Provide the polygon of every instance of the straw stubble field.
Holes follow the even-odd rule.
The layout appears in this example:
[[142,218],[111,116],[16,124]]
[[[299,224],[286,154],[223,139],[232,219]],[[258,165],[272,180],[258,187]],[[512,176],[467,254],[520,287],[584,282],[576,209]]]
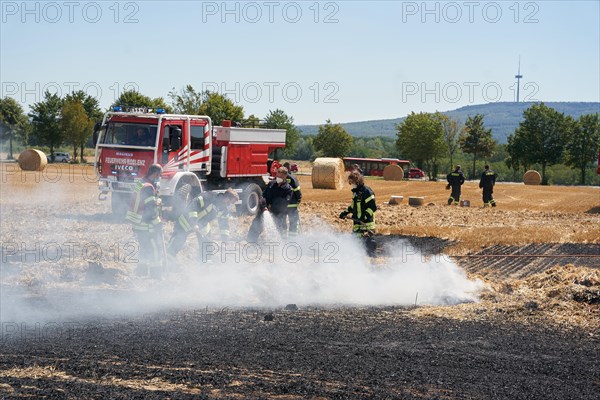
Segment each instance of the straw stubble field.
[[[446,207],[447,192],[442,182],[409,181],[391,182],[367,179],[378,199],[377,226],[381,257],[385,259],[384,244],[400,236],[425,249],[445,252],[472,277],[486,282],[478,302],[451,306],[387,307],[310,306],[294,310],[251,308],[194,308],[86,322],[95,328],[66,330],[62,320],[45,330],[30,324],[26,330],[17,320],[2,320],[2,340],[0,344],[0,398],[36,397],[73,398],[416,398],[502,398],[595,399],[600,388],[600,368],[598,364],[600,317],[600,191],[598,187],[551,187],[498,184],[494,194],[499,206],[494,209],[481,209],[481,194],[475,182],[466,182],[462,197],[471,201],[471,207]],[[90,265],[80,258],[69,264],[26,260],[19,256],[5,257],[8,243],[46,243],[50,240],[98,243],[105,249],[132,238],[128,227],[108,216],[109,204],[97,202],[97,189],[90,166],[51,165],[45,173],[21,173],[15,164],[2,164],[0,239],[4,250],[0,273],[0,292],[4,301],[17,289],[39,302],[50,284],[118,291],[119,280],[90,280]],[[309,176],[300,176],[304,197],[301,209],[305,230],[318,229],[325,222],[341,232],[351,228],[336,216],[350,203],[350,191],[312,190]],[[103,267],[131,283],[131,265],[120,265],[108,253]],[[407,196],[425,196],[424,207],[407,206]],[[396,207],[384,204],[391,195],[404,195],[404,202]],[[241,238],[251,220],[246,217],[234,229]]]

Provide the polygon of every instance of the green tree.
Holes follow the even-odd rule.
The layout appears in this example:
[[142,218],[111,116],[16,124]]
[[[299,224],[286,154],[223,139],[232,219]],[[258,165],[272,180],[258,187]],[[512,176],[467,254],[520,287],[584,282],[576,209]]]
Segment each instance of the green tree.
[[313,144],[313,137],[309,136],[304,137],[300,137],[295,150],[296,150],[293,156],[293,159],[298,160],[314,160],[315,156],[315,150]]
[[171,92],[167,96],[171,99],[171,103],[175,112],[177,113],[189,115],[199,115],[201,106],[206,100],[208,95],[208,91],[201,92],[194,89],[192,85],[188,84],[185,88],[181,89],[179,93],[176,92],[174,87]]
[[10,97],[6,97],[0,100],[0,130],[1,136],[0,140],[5,140],[7,137],[9,141],[9,151],[6,159],[13,159],[13,140],[18,139],[25,143],[27,142],[27,136],[30,129],[30,125],[28,119],[19,103],[14,99]]
[[162,108],[168,113],[173,113],[173,108],[166,104],[165,100],[161,97],[155,98],[153,99],[135,90],[129,90],[122,93],[112,105],[113,106],[136,107],[144,107],[153,109]]
[[232,100],[221,94],[213,92],[207,92],[207,97],[200,107],[199,112],[200,115],[206,115],[211,118],[213,125],[221,125],[223,120],[229,120],[241,123],[244,119],[244,111],[242,106],[236,106]]
[[31,111],[29,115],[31,119],[32,127],[32,136],[36,138],[38,142],[49,147],[51,155],[54,151],[54,149],[62,144],[64,135],[61,124],[61,116],[62,100],[58,95],[45,91],[43,101],[35,103],[31,106]]
[[[81,162],[84,162],[83,156],[84,154],[84,149],[86,145],[90,140],[93,132],[93,126],[95,122],[102,122],[103,114],[99,106],[99,103],[97,99],[87,94],[83,91],[79,90],[66,95],[64,99],[64,103],[71,102],[76,102],[82,105],[92,125],[92,128],[88,130],[89,133],[83,137],[79,138],[80,154]],[[74,152],[74,158],[76,158],[76,152]],[[91,144],[95,146],[95,143]]]
[[570,134],[566,145],[565,164],[572,167],[580,170],[580,184],[585,185],[586,168],[596,160],[598,155],[598,151],[600,147],[600,126],[598,113],[594,114],[581,115],[579,120],[567,119],[567,123],[571,124]]
[[422,113],[416,114],[413,112],[395,127],[398,131],[396,145],[399,153],[403,158],[407,158],[415,162],[418,166],[423,167],[428,173],[429,179],[434,179],[434,173],[438,166],[438,160],[447,150],[447,146],[444,140],[442,123],[431,114],[427,113]]
[[243,127],[252,128],[257,128],[260,126],[261,122],[259,118],[253,114],[252,114],[246,118],[242,123]]
[[74,160],[76,160],[78,147],[81,147],[80,159],[83,163],[83,147],[92,133],[94,124],[94,120],[89,117],[81,103],[76,100],[64,101],[61,111],[61,126],[65,136],[65,140],[73,146]]
[[446,143],[450,160],[450,169],[452,169],[454,165],[454,156],[459,147],[459,143],[458,142],[462,128],[457,120],[453,119],[442,113],[436,112],[435,115],[440,122],[442,126],[444,139]]
[[518,127],[515,131],[515,134],[509,135],[507,139],[506,151],[508,155],[505,159],[505,163],[508,167],[514,171],[513,176],[517,176],[518,173],[521,168],[523,173],[527,171],[529,166],[528,156],[527,156],[523,141],[522,140],[522,135],[518,131]]
[[274,111],[270,110],[268,115],[264,119],[263,124],[265,128],[274,129],[286,129],[286,142],[285,155],[289,157],[293,154],[300,135],[299,131],[293,123],[293,117],[289,116],[282,110],[278,109]]
[[103,119],[103,114],[100,108],[98,99],[87,94],[83,90],[79,90],[66,95],[63,101],[68,102],[75,101],[81,104],[86,112],[87,116],[95,122],[99,122]]
[[355,138],[351,149],[349,153],[350,157],[382,158],[387,156],[384,142],[382,137],[377,137]]
[[464,131],[459,140],[459,146],[464,153],[473,155],[473,164],[471,174],[471,179],[475,179],[476,173],[476,164],[477,156],[484,157],[490,157],[493,153],[496,143],[496,142],[492,137],[492,129],[485,129],[483,120],[484,116],[480,114],[477,114],[473,117],[469,116],[466,121]]
[[542,183],[547,185],[546,167],[559,163],[561,161],[564,151],[566,134],[569,127],[563,114],[551,108],[544,105],[544,103],[539,103],[533,105],[524,111],[524,118],[515,131],[512,141],[509,140],[509,153],[512,158],[526,165],[536,164],[540,164],[542,169]]
[[353,137],[347,133],[343,127],[339,124],[332,124],[330,120],[327,120],[325,125],[318,126],[318,132],[313,141],[314,148],[318,151],[325,157],[344,157],[348,152],[352,146],[353,141]]

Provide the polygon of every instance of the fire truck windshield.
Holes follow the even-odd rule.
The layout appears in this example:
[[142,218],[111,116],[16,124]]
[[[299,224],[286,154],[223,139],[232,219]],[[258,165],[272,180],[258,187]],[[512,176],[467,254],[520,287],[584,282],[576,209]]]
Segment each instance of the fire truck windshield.
[[101,143],[106,144],[123,145],[144,146],[153,147],[156,143],[157,126],[153,125],[135,124],[114,122],[110,122],[102,139]]

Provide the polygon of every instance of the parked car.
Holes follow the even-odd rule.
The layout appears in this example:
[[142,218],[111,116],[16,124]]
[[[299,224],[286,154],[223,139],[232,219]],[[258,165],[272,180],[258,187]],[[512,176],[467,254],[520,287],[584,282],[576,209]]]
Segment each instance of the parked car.
[[53,155],[47,155],[48,161],[51,162],[58,162],[67,163],[71,161],[71,158],[69,153],[61,152],[55,152],[51,154]]
[[408,178],[411,179],[420,179],[425,177],[425,175],[423,171],[421,169],[417,168],[410,168],[408,174]]

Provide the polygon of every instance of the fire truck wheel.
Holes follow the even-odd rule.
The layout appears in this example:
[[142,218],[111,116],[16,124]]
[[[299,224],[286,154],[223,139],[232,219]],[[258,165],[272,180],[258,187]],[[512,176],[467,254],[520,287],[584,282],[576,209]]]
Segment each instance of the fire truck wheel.
[[113,215],[117,218],[120,219],[124,218],[127,212],[129,199],[129,193],[123,193],[113,192],[111,195],[111,207]]
[[179,217],[185,210],[192,198],[192,186],[186,183],[181,185],[176,189],[174,198],[173,199],[173,207],[172,211],[173,213],[172,217],[175,218]]
[[242,202],[240,210],[241,214],[250,215],[254,215],[258,212],[260,200],[262,196],[262,191],[259,185],[254,183],[250,183],[244,187],[242,193],[240,197]]

